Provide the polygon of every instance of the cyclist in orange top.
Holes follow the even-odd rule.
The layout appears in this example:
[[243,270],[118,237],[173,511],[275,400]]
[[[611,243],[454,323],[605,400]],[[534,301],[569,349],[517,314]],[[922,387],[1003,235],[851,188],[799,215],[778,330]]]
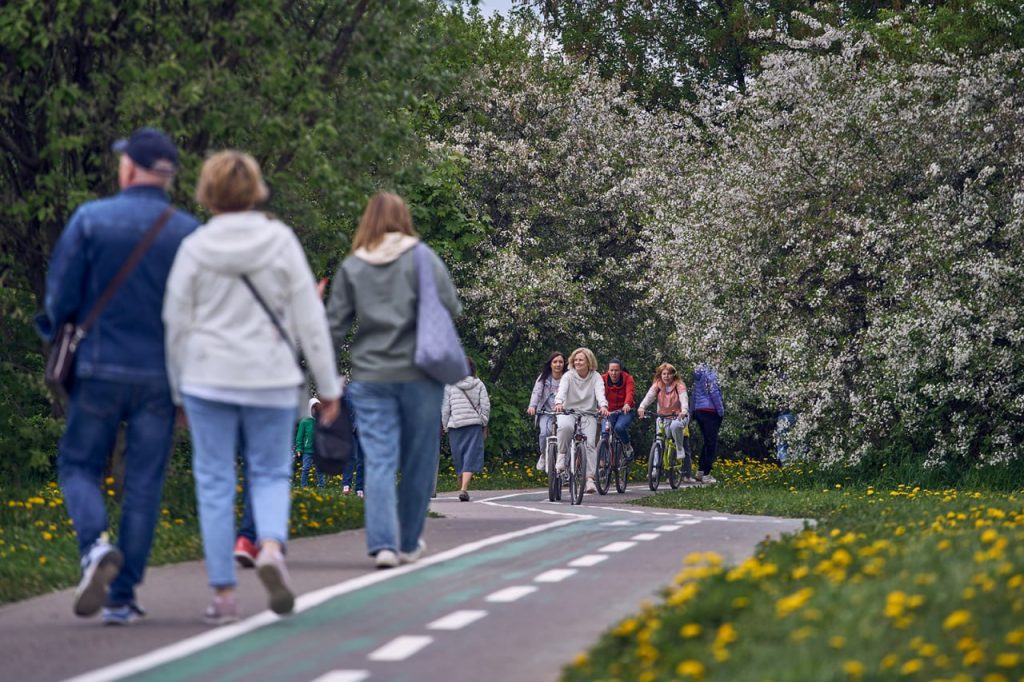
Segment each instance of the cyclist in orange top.
[[619,440],[623,443],[627,457],[632,457],[633,451],[628,430],[635,416],[635,382],[632,376],[623,368],[622,363],[617,357],[609,361],[607,371],[602,375],[609,412],[621,411],[621,413],[610,415],[608,419]]
[[675,442],[679,461],[685,461],[685,453],[683,449],[684,437],[684,430],[689,421],[688,408],[688,395],[686,385],[678,376],[675,367],[668,363],[662,363],[657,369],[653,382],[637,411],[640,418],[644,416],[646,407],[656,400],[658,416],[672,415],[671,419],[667,420],[666,427]]

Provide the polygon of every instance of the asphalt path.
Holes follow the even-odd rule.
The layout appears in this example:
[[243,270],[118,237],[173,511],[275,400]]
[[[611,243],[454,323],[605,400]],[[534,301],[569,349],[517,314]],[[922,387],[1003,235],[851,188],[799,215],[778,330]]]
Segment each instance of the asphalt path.
[[99,620],[72,616],[70,589],[0,608],[0,666],[7,680],[294,680],[304,682],[341,682],[427,680],[556,680],[562,667],[591,645],[603,630],[654,598],[681,568],[681,558],[694,551],[715,551],[732,563],[748,556],[762,539],[801,528],[799,520],[637,507],[625,503],[649,492],[634,484],[626,494],[587,495],[582,506],[548,502],[546,491],[475,492],[469,504],[442,493],[431,507],[444,517],[428,519],[425,535],[429,553],[418,564],[376,572],[366,554],[362,530],[296,540],[289,545],[289,567],[299,596],[295,615],[282,619],[263,609],[265,596],[252,571],[240,572],[239,592],[246,620],[214,629],[200,619],[209,597],[201,561],[151,568],[138,595],[150,614],[141,623],[128,627],[101,627]]

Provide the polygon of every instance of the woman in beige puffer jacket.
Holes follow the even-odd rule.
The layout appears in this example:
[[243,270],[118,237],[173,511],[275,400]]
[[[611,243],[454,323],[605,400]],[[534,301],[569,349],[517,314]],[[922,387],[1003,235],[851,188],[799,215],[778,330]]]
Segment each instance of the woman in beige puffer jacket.
[[487,390],[482,381],[475,376],[475,366],[472,360],[467,358],[471,374],[455,384],[446,386],[442,406],[442,428],[447,432],[454,465],[460,488],[459,501],[469,501],[468,487],[474,473],[478,473],[482,470],[484,461],[484,442],[490,409],[490,403]]

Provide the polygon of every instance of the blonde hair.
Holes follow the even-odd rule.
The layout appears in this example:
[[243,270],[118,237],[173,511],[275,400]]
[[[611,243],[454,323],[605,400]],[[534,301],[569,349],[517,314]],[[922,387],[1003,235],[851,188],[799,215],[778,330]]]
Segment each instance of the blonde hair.
[[249,154],[233,150],[225,150],[212,155],[203,163],[196,191],[196,200],[205,207],[217,213],[236,212],[250,209],[269,198],[269,191],[263,179],[258,162]]
[[354,252],[361,248],[372,250],[377,247],[389,232],[397,232],[414,237],[419,236],[413,227],[410,210],[402,198],[394,193],[386,192],[379,192],[371,197],[361,219],[353,240],[351,250]]
[[572,368],[576,355],[583,354],[587,361],[589,369],[592,371],[596,371],[598,367],[597,359],[594,354],[589,348],[581,347],[572,352],[569,357],[569,366]]
[[666,361],[657,367],[655,375],[653,379],[654,383],[662,383],[661,375],[664,370],[669,370],[674,377],[678,378],[678,374],[675,367],[671,364]]

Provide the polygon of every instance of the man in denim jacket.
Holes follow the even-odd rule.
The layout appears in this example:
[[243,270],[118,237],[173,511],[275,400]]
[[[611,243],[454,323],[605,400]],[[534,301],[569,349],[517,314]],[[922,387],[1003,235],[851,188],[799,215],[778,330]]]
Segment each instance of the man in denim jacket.
[[[145,614],[135,599],[134,587],[142,580],[159,514],[162,485],[171,449],[175,414],[165,368],[164,331],[161,315],[166,280],[181,241],[198,227],[197,219],[185,212],[176,210],[78,346],[65,430],[59,444],[58,465],[60,482],[69,514],[77,531],[83,575],[75,594],[74,613],[88,617],[103,608],[104,623],[129,624]],[[178,151],[171,139],[156,129],[141,129],[113,145],[120,157],[118,177],[121,193],[85,203],[75,211],[53,251],[47,273],[45,311],[35,320],[40,334],[50,342],[65,322],[82,322],[147,231],[170,203],[168,191],[178,167]],[[102,480],[121,422],[126,422],[125,485],[117,547],[109,544]]]

